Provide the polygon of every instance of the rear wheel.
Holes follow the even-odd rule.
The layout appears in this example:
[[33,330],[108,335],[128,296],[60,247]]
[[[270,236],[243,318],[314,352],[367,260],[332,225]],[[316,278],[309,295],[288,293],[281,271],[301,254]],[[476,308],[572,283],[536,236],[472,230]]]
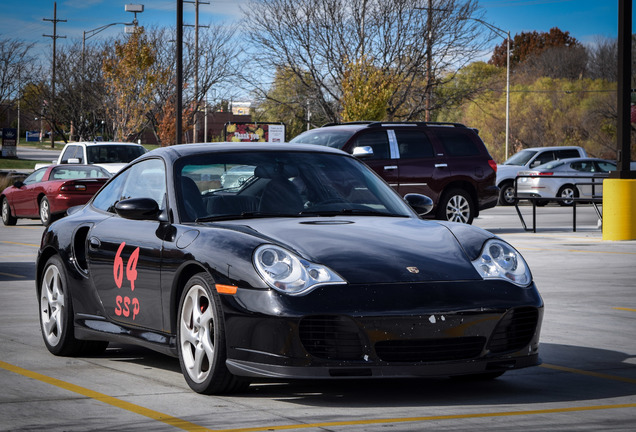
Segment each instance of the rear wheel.
[[499,204],[507,206],[514,205],[519,201],[515,197],[515,191],[513,182],[508,181],[508,182],[503,183],[500,187],[499,200]]
[[182,294],[179,309],[177,334],[179,358],[181,369],[187,383],[194,391],[204,394],[218,394],[235,392],[246,388],[250,382],[240,380],[229,372],[225,363],[227,357],[226,350],[225,325],[219,295],[213,288],[214,283],[211,277],[203,272],[194,276],[188,281]]
[[451,189],[443,194],[443,197],[438,206],[437,215],[437,219],[471,224],[474,218],[474,207],[471,196],[465,191],[461,189]]
[[2,220],[4,225],[7,226],[12,226],[16,224],[17,220],[17,218],[11,215],[11,210],[8,201],[6,197],[5,196],[2,200]]
[[579,195],[578,190],[576,186],[570,185],[563,185],[559,190],[557,196],[564,199],[558,201],[561,206],[572,206],[574,201],[573,202],[573,198],[577,198]]
[[81,341],[74,338],[72,302],[67,280],[67,273],[61,260],[57,255],[50,258],[45,266],[40,286],[39,309],[40,327],[46,347],[51,353],[61,356],[70,356],[83,354],[92,355],[99,355],[108,347],[108,342],[102,341]]
[[50,204],[47,198],[43,197],[40,202],[39,211],[40,218],[42,225],[46,226],[50,225],[52,221],[52,217],[50,209]]

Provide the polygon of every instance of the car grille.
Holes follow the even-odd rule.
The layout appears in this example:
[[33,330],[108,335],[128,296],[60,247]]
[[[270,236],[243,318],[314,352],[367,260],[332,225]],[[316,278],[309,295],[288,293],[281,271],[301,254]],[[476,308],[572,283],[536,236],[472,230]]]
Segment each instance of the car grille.
[[392,340],[379,342],[375,344],[375,349],[378,356],[381,360],[388,362],[424,362],[445,361],[466,359],[478,357],[482,351],[486,340],[484,337],[461,337],[459,338],[436,339],[414,340]]
[[492,353],[499,353],[518,350],[529,344],[535,333],[538,321],[538,310],[535,308],[520,308],[509,311],[500,321],[497,325],[491,337],[487,347]]
[[357,325],[349,318],[342,316],[314,316],[302,318],[299,327],[300,338],[303,345],[308,352],[315,357],[332,360],[361,360],[363,355],[363,349]]

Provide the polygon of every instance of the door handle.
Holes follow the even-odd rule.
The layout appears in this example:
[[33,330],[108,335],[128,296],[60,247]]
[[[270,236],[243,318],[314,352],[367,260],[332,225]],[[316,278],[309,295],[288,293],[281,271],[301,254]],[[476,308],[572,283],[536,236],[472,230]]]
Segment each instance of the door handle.
[[449,166],[445,163],[441,163],[439,164],[435,164],[435,168],[446,168]]
[[398,166],[394,165],[390,166],[384,166],[384,170],[393,170],[398,169]]
[[97,249],[101,246],[101,242],[98,238],[94,237],[91,237],[89,240],[89,244],[91,248]]

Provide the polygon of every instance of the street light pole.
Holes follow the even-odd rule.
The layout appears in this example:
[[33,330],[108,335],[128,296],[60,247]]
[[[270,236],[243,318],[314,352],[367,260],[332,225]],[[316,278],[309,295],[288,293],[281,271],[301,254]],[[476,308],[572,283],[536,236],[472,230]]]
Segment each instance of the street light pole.
[[506,31],[487,22],[478,18],[468,17],[466,18],[480,23],[488,28],[495,33],[502,37],[506,37],[507,46],[506,67],[506,102],[505,135],[505,160],[508,160],[509,148],[509,128],[510,106],[510,31]]

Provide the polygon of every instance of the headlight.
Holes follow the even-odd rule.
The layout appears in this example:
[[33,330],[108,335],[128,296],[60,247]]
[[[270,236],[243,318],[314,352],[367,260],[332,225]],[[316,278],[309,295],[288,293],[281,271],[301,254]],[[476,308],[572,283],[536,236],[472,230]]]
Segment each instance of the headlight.
[[253,256],[253,263],[258,273],[269,286],[281,292],[291,295],[302,295],[321,285],[330,284],[343,284],[347,283],[341,277],[327,267],[309,262],[278,246],[266,244],[257,248]]
[[528,286],[532,281],[532,277],[529,268],[520,253],[507,243],[498,239],[489,239],[485,244],[479,257],[472,262],[475,268],[484,279],[501,279],[509,281],[519,286],[524,287]]

